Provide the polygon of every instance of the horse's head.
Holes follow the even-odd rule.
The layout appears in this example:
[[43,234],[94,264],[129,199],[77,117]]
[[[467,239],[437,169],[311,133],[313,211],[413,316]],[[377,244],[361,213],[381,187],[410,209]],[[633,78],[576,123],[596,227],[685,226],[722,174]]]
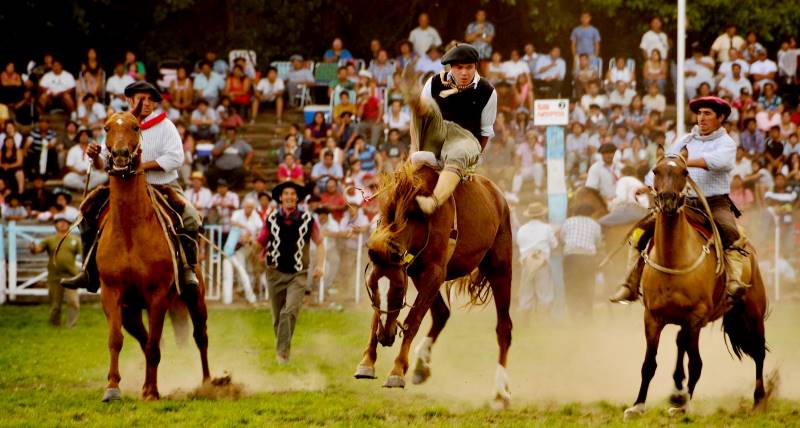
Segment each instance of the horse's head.
[[[368,253],[374,269],[368,284],[373,306],[381,315],[377,333],[380,343],[385,346],[391,346],[397,331],[396,321],[400,311],[404,307],[404,303],[407,286],[407,270],[426,246],[429,232],[427,220],[414,198],[425,191],[425,182],[420,173],[411,163],[406,163],[391,176],[387,175],[382,176],[379,192],[380,220],[379,225],[367,242]],[[384,277],[389,280],[388,290],[379,290],[378,280]]]
[[124,112],[118,112],[110,116],[105,123],[106,139],[107,148],[110,154],[107,163],[107,167],[109,175],[116,176],[125,179],[132,177],[136,172],[140,159],[140,126],[138,121],[132,113]]
[[656,193],[655,202],[656,208],[661,212],[667,215],[674,215],[683,207],[687,191],[687,186],[689,177],[689,173],[686,161],[684,157],[679,155],[670,155],[660,158],[653,170],[654,176],[653,187]]

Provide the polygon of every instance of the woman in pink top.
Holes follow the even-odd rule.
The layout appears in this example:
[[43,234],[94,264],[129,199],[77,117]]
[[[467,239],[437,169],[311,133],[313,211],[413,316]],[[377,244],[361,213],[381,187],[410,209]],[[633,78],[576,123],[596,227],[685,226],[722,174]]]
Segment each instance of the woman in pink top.
[[304,176],[302,166],[298,163],[296,163],[294,155],[288,152],[284,157],[284,161],[278,167],[278,182],[292,181],[303,184],[304,180]]
[[751,190],[747,189],[744,185],[743,178],[739,175],[735,175],[732,179],[731,186],[730,197],[738,209],[743,212],[748,211],[753,205],[755,201],[755,198]]

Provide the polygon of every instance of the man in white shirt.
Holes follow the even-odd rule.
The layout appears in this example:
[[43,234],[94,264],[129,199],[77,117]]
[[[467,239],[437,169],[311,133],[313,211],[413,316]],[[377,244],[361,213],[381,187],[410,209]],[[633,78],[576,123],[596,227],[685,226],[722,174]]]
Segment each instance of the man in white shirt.
[[744,147],[738,145],[736,152],[736,156],[734,165],[730,172],[731,179],[732,178],[737,175],[743,179],[753,174],[752,161],[748,156],[746,156],[747,153]]
[[426,54],[422,54],[417,62],[415,70],[416,72],[424,74],[431,72],[437,74],[444,69],[444,65],[441,62],[441,51],[438,45],[431,45]]
[[741,73],[746,79],[749,75],[750,66],[748,62],[741,58],[738,49],[730,48],[728,56],[728,60],[720,64],[717,74],[719,80],[721,79],[732,76],[732,64],[739,64]]
[[636,92],[632,89],[627,86],[626,82],[621,80],[616,82],[615,89],[610,95],[608,101],[611,106],[615,105],[619,105],[623,106],[625,110],[631,105],[632,99],[636,96]]
[[702,83],[707,83],[713,91],[714,83],[713,73],[715,62],[710,56],[704,56],[702,50],[699,45],[692,46],[692,57],[686,60],[685,65],[685,88],[688,99],[692,99],[696,97],[697,90]]
[[715,58],[719,62],[724,62],[729,60],[729,51],[731,48],[740,49],[744,47],[745,41],[741,36],[737,35],[737,27],[733,24],[728,24],[725,29],[725,32],[716,38],[711,47],[711,56]]
[[242,203],[242,209],[235,210],[231,216],[231,225],[240,228],[242,232],[238,241],[244,243],[256,239],[264,223],[255,208],[256,202],[251,199],[245,199]]
[[599,84],[595,81],[589,83],[587,93],[581,97],[580,104],[584,111],[589,111],[591,105],[595,105],[599,106],[603,110],[607,108],[609,104],[608,96],[599,93]]
[[431,46],[438,46],[442,45],[442,40],[437,30],[433,27],[429,26],[429,18],[427,13],[422,13],[419,15],[418,22],[419,26],[410,32],[409,37],[409,41],[413,44],[415,52],[421,57],[425,55],[425,54]]
[[535,304],[541,310],[545,311],[549,310],[554,300],[554,291],[549,272],[549,260],[551,252],[558,247],[558,241],[554,227],[545,222],[547,215],[547,207],[538,201],[529,205],[522,215],[530,220],[520,227],[516,235],[522,273],[520,278],[519,307],[523,314],[523,324],[527,324],[530,314]]
[[197,101],[197,108],[191,113],[190,120],[189,131],[199,140],[215,140],[219,133],[219,117],[214,109],[209,107],[209,102],[202,98]]
[[526,74],[530,74],[530,69],[527,63],[521,59],[518,50],[514,49],[511,52],[509,60],[503,63],[503,74],[508,82],[513,85],[516,81],[519,75]]
[[191,186],[185,190],[185,195],[187,199],[204,218],[207,217],[209,209],[211,208],[211,201],[213,196],[211,192],[207,187],[203,186],[205,177],[201,171],[195,171],[190,174]]
[[252,117],[251,124],[253,123],[259,111],[259,106],[264,103],[274,104],[276,108],[277,123],[281,125],[284,106],[283,96],[285,89],[283,80],[278,77],[277,68],[269,67],[266,77],[261,79],[256,86],[255,91],[255,96],[252,102]]
[[110,98],[110,106],[115,112],[126,111],[130,108],[124,94],[124,89],[130,84],[134,83],[134,79],[129,74],[125,73],[124,63],[116,63],[114,70],[114,74],[108,78],[106,85],[106,91]]
[[78,123],[82,126],[88,128],[92,128],[98,125],[103,125],[104,122],[107,116],[106,110],[102,104],[96,102],[96,98],[94,94],[88,92],[83,98],[82,102],[78,107],[75,115]]
[[752,86],[749,80],[742,76],[741,71],[741,66],[737,63],[733,63],[731,69],[732,75],[723,79],[719,84],[720,93],[728,93],[732,99],[739,99],[742,89],[746,89],[748,93],[752,93]]
[[57,60],[53,62],[51,71],[43,75],[39,83],[42,91],[39,101],[41,111],[49,108],[55,101],[59,101],[66,110],[70,113],[74,111],[76,106],[73,92],[76,86],[76,82],[73,76],[70,72],[63,70],[62,64]]
[[585,187],[597,190],[604,199],[609,203],[615,198],[617,177],[614,171],[613,166],[614,157],[617,149],[615,145],[611,143],[603,143],[598,150],[602,159],[594,163],[588,170]]
[[549,55],[540,57],[536,65],[536,69],[534,72],[534,87],[538,90],[543,87],[547,87],[557,95],[561,93],[563,84],[566,74],[566,63],[561,57],[560,47],[554,46],[551,50]]
[[765,49],[761,48],[756,50],[758,60],[752,63],[750,67],[750,75],[754,82],[754,89],[759,90],[761,89],[764,83],[770,82],[774,82],[775,76],[778,70],[776,63],[767,57],[767,53]]
[[[87,174],[91,159],[87,153],[87,148],[91,142],[89,130],[81,128],[78,132],[75,138],[76,144],[68,150],[66,161],[66,166],[69,171],[63,178],[63,183],[65,187],[75,190],[82,190],[86,187]],[[99,185],[104,183],[109,179],[104,170],[93,170],[89,179],[89,184],[88,189],[93,189]]]
[[662,20],[658,17],[652,17],[650,24],[650,30],[643,35],[639,46],[642,52],[643,58],[645,60],[649,59],[652,50],[657,50],[660,52],[662,60],[667,58],[669,45],[667,35],[662,30]]

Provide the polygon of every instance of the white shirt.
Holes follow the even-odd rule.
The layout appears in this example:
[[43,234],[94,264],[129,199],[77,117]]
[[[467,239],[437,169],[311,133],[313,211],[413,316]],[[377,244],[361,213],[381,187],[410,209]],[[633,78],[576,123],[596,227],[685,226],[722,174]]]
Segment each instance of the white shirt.
[[632,176],[624,176],[617,181],[615,195],[614,199],[609,204],[613,206],[626,203],[631,204],[637,204],[645,208],[649,208],[649,201],[646,195],[636,195],[637,191],[646,186],[639,180]]
[[668,43],[668,39],[666,33],[662,32],[657,33],[651,30],[643,34],[640,44],[640,49],[646,51],[649,56],[653,49],[659,50],[662,59],[667,59]]
[[750,66],[748,62],[740,58],[735,61],[728,61],[724,62],[719,66],[718,73],[724,77],[732,77],[732,66],[735,62],[735,64],[739,64],[740,68],[740,72],[741,76],[748,76],[750,71]]
[[79,145],[81,144],[77,144],[69,149],[66,160],[66,166],[70,167],[78,171],[87,171],[89,166],[91,163],[91,159],[85,153],[84,149]]
[[666,102],[665,98],[662,94],[658,94],[655,96],[651,96],[648,94],[642,98],[643,105],[645,112],[649,114],[650,111],[658,111],[663,113],[666,107]]
[[385,115],[385,121],[390,129],[408,129],[410,125],[411,116],[406,111],[402,110],[399,113],[397,120],[394,118],[392,112],[388,111]]
[[135,83],[133,77],[128,74],[123,74],[122,76],[118,76],[115,74],[108,78],[106,86],[106,91],[114,95],[124,95],[124,88],[133,83]]
[[752,94],[752,86],[750,81],[740,75],[739,79],[734,79],[731,77],[725,77],[718,85],[719,89],[724,90],[731,94],[733,99],[738,99],[741,93],[741,89],[746,88],[748,92]]
[[723,33],[715,39],[710,49],[717,52],[717,60],[721,62],[729,60],[729,49],[732,47],[740,51],[745,44],[745,40],[741,36],[737,35],[730,37],[727,33]]
[[521,226],[517,232],[516,238],[521,260],[523,260],[536,251],[542,252],[545,259],[549,259],[551,251],[558,247],[558,241],[554,227],[537,219],[533,219]]
[[276,97],[279,92],[283,92],[285,88],[283,80],[277,77],[276,78],[275,82],[271,82],[266,78],[261,79],[256,86],[256,91],[260,93],[265,100],[270,101],[274,101]]
[[189,200],[196,209],[201,210],[207,210],[211,208],[212,193],[209,189],[205,187],[201,187],[199,191],[195,191],[192,187],[190,187],[184,191],[185,198]]
[[243,209],[238,210],[234,211],[231,217],[231,224],[242,228],[248,232],[252,238],[257,237],[264,223],[261,219],[256,210],[254,208],[248,217]]
[[610,79],[613,84],[619,81],[623,81],[629,84],[633,79],[633,75],[631,70],[627,68],[614,68],[616,67],[610,69]]
[[748,177],[753,174],[752,165],[752,161],[746,157],[743,157],[742,160],[737,162],[735,161],[733,169],[731,169],[730,174],[731,178],[738,175],[742,178]]
[[614,105],[621,105],[625,107],[629,107],[636,93],[633,89],[627,88],[623,94],[618,93],[620,91],[615,90],[610,94],[609,99],[609,104],[613,106]]
[[[773,72],[777,73],[778,69],[776,63],[770,59],[766,59],[762,61],[761,60],[754,62],[750,67],[750,75],[759,74],[766,75]],[[769,79],[763,79],[755,83],[758,84]]]
[[521,60],[515,61],[510,60],[503,63],[502,68],[503,75],[504,75],[506,80],[515,82],[518,76],[522,74],[530,74],[530,69],[527,63]]
[[593,96],[586,94],[581,97],[580,103],[584,111],[589,111],[591,105],[596,104],[602,109],[606,109],[608,106],[608,99],[606,95],[600,94]]
[[61,70],[63,71],[57,75],[52,71],[46,73],[42,78],[40,82],[40,86],[47,89],[51,93],[60,93],[72,89],[76,87],[76,82],[72,74],[65,70]]
[[413,45],[416,52],[421,56],[425,55],[430,47],[435,45],[440,47],[442,44],[442,40],[436,29],[431,26],[429,26],[425,29],[418,27],[411,31],[409,35],[409,40]]
[[[481,115],[481,136],[490,137],[494,137],[494,124],[497,114],[497,92],[493,89],[489,99],[483,109]],[[431,90],[431,79],[437,76],[433,76],[427,80],[422,90],[421,96],[423,96],[433,100]],[[470,85],[474,88],[477,86],[479,79],[477,72]],[[450,74],[448,73],[445,79],[449,79]]]
[[97,122],[106,118],[107,114],[105,109],[103,105],[97,102],[94,102],[91,107],[91,111],[87,111],[86,107],[84,103],[79,104],[77,110],[77,114],[78,120],[88,116],[88,120],[89,124]]
[[[536,79],[544,79],[554,77],[558,80],[563,80],[566,74],[566,63],[561,57],[553,59],[551,55],[544,55],[537,60],[536,69],[534,75]],[[550,68],[545,71],[539,71],[553,63],[557,64],[554,67]]]
[[598,190],[605,199],[611,201],[616,195],[616,183],[617,179],[612,171],[612,167],[606,166],[604,162],[601,160],[594,163],[588,170],[585,186]]

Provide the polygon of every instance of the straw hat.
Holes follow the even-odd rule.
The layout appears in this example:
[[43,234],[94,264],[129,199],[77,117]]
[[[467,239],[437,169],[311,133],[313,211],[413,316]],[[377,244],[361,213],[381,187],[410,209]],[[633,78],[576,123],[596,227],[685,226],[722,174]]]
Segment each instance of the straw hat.
[[523,212],[523,216],[530,218],[539,218],[547,216],[548,211],[546,206],[540,202],[534,202],[529,204],[525,211]]

